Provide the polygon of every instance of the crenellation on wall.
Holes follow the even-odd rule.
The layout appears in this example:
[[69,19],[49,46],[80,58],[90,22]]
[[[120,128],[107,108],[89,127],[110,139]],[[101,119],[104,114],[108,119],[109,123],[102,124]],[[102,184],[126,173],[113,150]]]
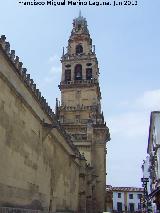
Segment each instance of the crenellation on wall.
[[[44,112],[44,113],[40,113],[39,110],[36,109],[36,116],[38,111],[40,116],[41,114],[47,113],[49,120],[52,120],[47,122],[56,122],[59,130],[60,130],[61,134],[63,134],[66,138],[68,137],[65,131],[61,125],[55,120],[55,116],[52,110],[48,105],[45,98],[43,97],[38,89],[37,90],[34,84],[35,94],[36,94],[38,98],[38,102],[39,104],[37,106],[38,108],[40,103],[41,108]],[[31,79],[29,74],[26,74],[26,70],[27,69],[23,68],[22,76],[21,76],[24,81],[21,84],[21,91],[19,95],[28,99],[27,102],[32,104],[30,104],[30,105],[35,107],[36,105],[37,104],[33,103],[35,99],[34,99],[35,97],[31,95],[30,91],[29,91],[25,93],[23,92],[27,90],[23,89],[25,88],[24,82],[27,82],[26,81],[26,79],[28,79],[28,85],[31,90],[32,90],[33,84],[31,85],[30,80],[33,83],[33,80]],[[15,89],[19,90],[20,86],[17,81],[17,78],[16,81],[14,85]],[[71,145],[73,144],[71,142],[70,144],[70,139],[68,139],[68,145],[69,143],[71,147],[75,149],[75,147]],[[9,78],[11,78],[10,74],[8,75],[9,79],[10,81],[11,79]],[[4,64],[3,64],[1,64],[1,65],[3,69]],[[14,79],[17,76],[11,77]],[[42,115],[40,119],[43,120]],[[10,65],[8,68],[9,69],[11,69]],[[18,62],[19,60],[19,58],[17,56]],[[11,73],[14,75],[14,72]],[[6,65],[8,66],[8,64],[5,64]],[[7,72],[4,73],[7,74]],[[19,92],[18,90],[17,93]],[[17,63],[19,64],[19,62]],[[6,71],[8,71],[7,69]],[[27,78],[26,77],[27,75]],[[32,110],[32,107],[31,108]]]
[[49,107],[47,102],[46,101],[46,100],[41,94],[37,88],[36,90],[36,85],[33,80],[33,79],[30,78],[30,74],[27,73],[27,69],[25,68],[23,68],[23,63],[19,61],[19,57],[17,55],[15,58],[15,51],[13,50],[10,51],[10,43],[8,42],[6,42],[6,38],[5,35],[2,35],[0,39],[0,46],[4,52],[6,57],[8,58],[10,63],[11,63],[14,68],[14,69],[19,76],[22,81],[24,81],[25,84],[26,82],[26,86],[32,91],[34,96],[35,96],[42,106],[43,110],[48,113],[48,114],[52,119],[54,118],[54,114],[50,107]]
[[[81,163],[81,155],[76,146],[72,143],[71,138],[56,118],[52,110],[49,106],[46,100],[41,94],[33,80],[27,72],[26,68],[23,68],[23,64],[19,61],[19,57],[15,57],[15,51],[10,52],[9,45],[5,43],[5,38],[3,35],[0,40],[0,121],[0,188],[1,192],[0,197],[0,206],[35,209],[42,210],[49,210],[53,212],[66,210],[75,212],[78,210],[80,185],[79,178]],[[87,165],[83,165],[84,171]]]

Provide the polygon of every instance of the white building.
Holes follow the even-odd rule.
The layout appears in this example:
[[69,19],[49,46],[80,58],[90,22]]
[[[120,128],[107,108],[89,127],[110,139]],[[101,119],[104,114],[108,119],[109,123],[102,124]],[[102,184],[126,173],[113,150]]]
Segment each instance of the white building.
[[127,187],[112,187],[113,197],[113,212],[136,212],[140,211],[141,207],[140,202],[140,198],[142,197],[143,193],[143,188]]
[[149,166],[149,170],[150,191],[149,196],[156,205],[157,209],[156,208],[156,212],[160,211],[160,111],[153,111],[152,113],[151,111],[150,121],[149,132],[148,143],[148,147],[147,152],[149,156],[149,163],[148,161]]
[[147,178],[148,179],[147,186],[148,194],[152,193],[151,192],[151,187],[150,172],[150,159],[148,155],[146,158],[146,160],[144,160],[142,166],[143,178]]

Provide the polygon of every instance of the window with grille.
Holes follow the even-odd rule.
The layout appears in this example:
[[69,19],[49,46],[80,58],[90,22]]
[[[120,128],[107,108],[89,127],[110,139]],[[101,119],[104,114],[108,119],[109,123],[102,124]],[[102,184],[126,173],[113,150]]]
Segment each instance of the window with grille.
[[129,194],[129,199],[133,199],[133,194]]
[[121,193],[118,193],[118,198],[121,198]]
[[140,199],[141,199],[142,195],[143,194],[137,194],[137,198]]

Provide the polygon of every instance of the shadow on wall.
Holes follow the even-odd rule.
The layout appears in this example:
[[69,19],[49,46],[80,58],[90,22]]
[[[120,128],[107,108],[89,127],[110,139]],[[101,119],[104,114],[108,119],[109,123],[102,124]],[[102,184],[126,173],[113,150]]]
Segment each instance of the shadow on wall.
[[26,205],[20,205],[8,203],[7,202],[2,204],[1,203],[1,207],[5,207],[18,208],[28,209],[37,210],[42,210],[40,211],[44,210],[40,201],[38,200],[34,200],[30,203],[32,204]]

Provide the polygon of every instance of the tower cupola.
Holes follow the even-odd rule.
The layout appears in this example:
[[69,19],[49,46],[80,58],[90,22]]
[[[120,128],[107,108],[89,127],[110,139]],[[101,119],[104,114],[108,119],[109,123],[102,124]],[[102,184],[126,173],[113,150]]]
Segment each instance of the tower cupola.
[[87,23],[86,18],[85,19],[82,15],[81,17],[81,12],[80,10],[78,18],[75,18],[73,21],[73,28],[71,33],[71,37],[72,36],[76,34],[85,34],[89,35],[89,31],[87,27]]

